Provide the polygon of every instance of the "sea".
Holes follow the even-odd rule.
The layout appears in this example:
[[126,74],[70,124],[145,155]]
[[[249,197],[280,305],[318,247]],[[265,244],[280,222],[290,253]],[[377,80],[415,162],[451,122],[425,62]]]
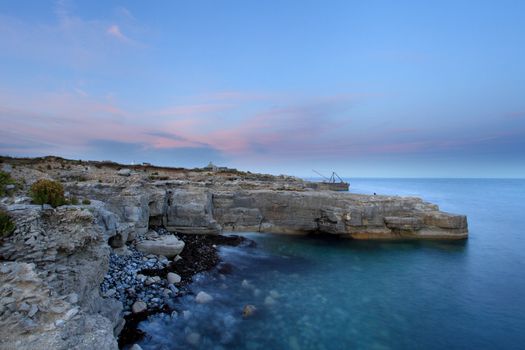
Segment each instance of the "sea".
[[[141,323],[140,328],[148,334],[139,344],[144,349],[431,349],[525,349],[525,179],[349,179],[352,193],[416,196],[438,205],[443,211],[468,215],[469,239],[461,241],[412,241],[392,242],[344,240],[327,237],[307,236],[303,237],[246,232],[242,234],[256,242],[256,246],[221,247],[222,267],[196,276],[190,287],[194,294],[203,291],[213,296],[213,301],[199,305],[190,294],[176,300],[177,315],[157,315]],[[243,317],[243,307],[251,304],[257,309],[249,317]]]

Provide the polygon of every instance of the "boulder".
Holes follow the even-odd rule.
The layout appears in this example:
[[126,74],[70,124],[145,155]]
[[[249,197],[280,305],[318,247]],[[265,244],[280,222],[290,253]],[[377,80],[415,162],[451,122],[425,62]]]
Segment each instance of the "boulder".
[[161,236],[160,238],[153,240],[145,240],[136,244],[136,249],[146,254],[162,255],[167,257],[172,258],[181,253],[184,247],[184,242],[171,235],[166,236]]
[[169,284],[177,284],[181,282],[181,276],[178,275],[178,274],[171,272],[170,271],[167,275],[167,280]]
[[132,306],[132,312],[135,313],[139,313],[143,312],[147,310],[147,305],[145,302],[141,301],[136,301]]
[[117,174],[121,176],[130,176],[131,174],[131,169],[125,168],[118,170]]

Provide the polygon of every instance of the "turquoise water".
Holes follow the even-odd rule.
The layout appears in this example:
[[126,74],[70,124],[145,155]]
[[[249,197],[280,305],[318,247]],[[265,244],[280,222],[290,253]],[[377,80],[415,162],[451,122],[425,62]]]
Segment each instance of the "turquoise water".
[[[177,300],[176,307],[180,310],[187,310],[186,317],[154,317],[140,326],[150,335],[139,344],[145,349],[190,349],[188,335],[199,338],[195,348],[208,349],[515,349],[525,348],[525,180],[428,180],[350,179],[352,192],[365,193],[415,195],[440,205],[442,210],[468,214],[470,238],[462,242],[366,242],[309,237],[295,237],[249,233],[245,234],[257,242],[257,247],[220,248],[223,259],[234,267],[227,273],[211,272],[198,276],[192,287],[194,292],[205,291],[215,298],[210,304],[199,305],[190,296]],[[245,304],[255,304],[258,312],[244,320],[240,312]]]

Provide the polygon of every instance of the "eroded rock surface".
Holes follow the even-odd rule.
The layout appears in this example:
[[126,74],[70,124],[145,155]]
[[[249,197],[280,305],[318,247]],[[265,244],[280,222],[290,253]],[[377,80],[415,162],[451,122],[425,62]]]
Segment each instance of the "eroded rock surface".
[[[462,239],[468,236],[466,216],[441,212],[438,207],[415,197],[374,196],[314,190],[305,181],[293,177],[256,174],[228,169],[218,172],[214,171],[162,168],[147,166],[127,167],[112,163],[69,161],[54,157],[35,159],[7,159],[1,158],[3,166],[18,183],[11,196],[0,198],[0,206],[12,216],[16,224],[15,233],[0,240],[0,349],[117,349],[116,336],[123,327],[122,304],[113,298],[145,292],[132,288],[140,279],[137,273],[140,266],[149,264],[162,272],[162,280],[155,281],[153,276],[144,276],[144,284],[155,285],[163,297],[179,293],[174,285],[181,277],[184,285],[195,272],[207,270],[219,261],[214,246],[208,243],[200,248],[183,251],[184,243],[165,229],[174,232],[188,242],[204,241],[223,231],[249,231],[294,234],[331,234],[352,239]],[[28,187],[40,178],[56,179],[63,183],[68,196],[87,200],[85,205],[64,206],[56,209],[29,204]],[[135,255],[147,260],[123,272],[122,276],[134,279],[127,290],[115,290],[117,281],[107,281],[103,286],[105,299],[100,296],[100,286],[107,272],[110,252],[115,261],[132,261]],[[153,306],[162,304],[160,297],[154,296],[146,300]],[[153,227],[163,227],[164,236],[148,230]],[[276,297],[269,295],[268,303],[274,302]],[[173,271],[180,273],[180,277],[169,275]],[[119,254],[132,258],[116,259]],[[126,310],[131,309],[132,303],[126,303]]]
[[0,247],[0,255],[3,260],[0,264],[0,337],[2,341],[0,348],[41,349],[91,349],[95,348],[118,349],[114,333],[121,324],[120,314],[121,304],[113,300],[100,298],[98,286],[102,281],[108,265],[109,246],[103,239],[103,234],[90,211],[65,207],[57,209],[44,210],[39,206],[8,207],[18,226],[14,233],[3,241]]
[[170,258],[174,257],[181,253],[184,247],[184,242],[178,239],[174,236],[163,236],[156,239],[146,240],[139,242],[136,246],[137,250],[147,254],[151,254],[163,256]]
[[[128,167],[110,163],[84,162],[77,163],[49,157],[38,160],[25,160],[10,172],[14,178],[23,177],[28,185],[40,177],[61,179],[69,193],[78,197],[91,199],[107,239],[112,247],[117,248],[134,239],[137,234],[145,233],[152,226],[162,226],[173,232],[215,234],[226,231],[252,231],[280,233],[328,233],[356,239],[458,239],[467,237],[467,221],[465,216],[441,212],[437,206],[425,202],[418,198],[389,196],[373,196],[317,190],[312,189],[308,182],[293,177],[256,174],[228,169],[222,171],[194,170],[139,166]],[[124,171],[130,176],[120,176]]]
[[280,191],[257,190],[253,191],[220,192],[213,195],[214,216],[225,230],[238,231],[250,231],[299,234],[304,233],[322,233],[333,234],[356,239],[402,239],[411,238],[458,239],[467,237],[467,222],[465,216],[441,212],[436,205],[427,203],[418,198],[390,196],[371,196],[323,191]]

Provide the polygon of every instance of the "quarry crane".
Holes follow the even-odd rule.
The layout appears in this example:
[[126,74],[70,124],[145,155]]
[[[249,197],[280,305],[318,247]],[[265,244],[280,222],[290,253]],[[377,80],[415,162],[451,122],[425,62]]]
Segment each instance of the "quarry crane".
[[328,182],[329,181],[331,180],[319,172],[313,169],[312,170],[312,171],[319,175]]
[[334,171],[332,173],[331,177],[329,178],[325,176],[319,172],[313,169],[312,170],[312,171],[319,175],[328,183],[336,183],[337,178],[342,184],[344,182],[342,178]]

